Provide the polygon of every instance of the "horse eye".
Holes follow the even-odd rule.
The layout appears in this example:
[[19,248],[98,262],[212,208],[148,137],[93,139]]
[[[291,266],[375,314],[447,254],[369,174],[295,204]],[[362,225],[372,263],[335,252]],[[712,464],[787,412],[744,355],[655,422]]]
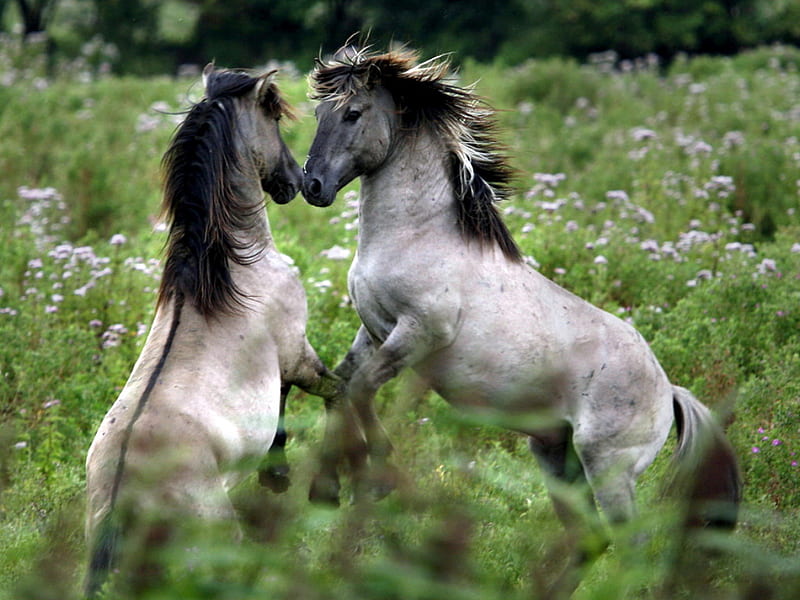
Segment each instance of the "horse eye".
[[344,114],[343,120],[347,122],[354,122],[358,120],[361,116],[361,112],[357,110],[350,109]]

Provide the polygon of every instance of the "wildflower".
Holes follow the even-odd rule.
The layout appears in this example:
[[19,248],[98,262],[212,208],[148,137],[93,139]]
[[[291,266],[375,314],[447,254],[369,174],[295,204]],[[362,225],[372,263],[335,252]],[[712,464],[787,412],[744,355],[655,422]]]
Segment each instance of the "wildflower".
[[26,186],[20,186],[17,191],[19,197],[23,199],[32,200],[53,200],[60,199],[61,195],[54,188],[50,187],[39,189],[33,188],[29,188]]
[[40,258],[36,258],[29,261],[28,264],[29,269],[40,269],[43,267],[43,263],[41,259]]
[[635,141],[639,142],[648,140],[655,139],[657,136],[656,132],[650,129],[642,127],[638,127],[631,130],[631,135]]
[[608,260],[603,255],[599,255],[594,258],[594,264],[600,265],[604,265],[608,263]]
[[563,173],[550,174],[546,173],[535,173],[533,177],[536,182],[541,183],[549,187],[555,187],[562,181],[566,179],[566,175]]
[[537,270],[541,267],[540,263],[533,257],[529,255],[525,255],[523,259],[524,263],[528,265]]
[[629,199],[628,194],[623,190],[611,190],[606,193],[606,198],[609,200],[615,200],[624,203],[628,203]]
[[726,149],[730,149],[735,147],[742,146],[745,142],[743,133],[739,131],[729,131],[724,135],[723,140],[723,144]]
[[636,213],[634,219],[640,222],[651,224],[655,222],[655,218],[653,214],[649,211],[641,207],[636,207]]
[[138,116],[135,128],[136,133],[145,133],[157,129],[162,120],[158,117],[143,113]]
[[704,269],[699,271],[696,275],[697,279],[703,280],[703,279],[707,280],[713,278],[713,274],[710,270],[706,269]]
[[754,454],[760,453],[760,448],[756,446],[753,446],[751,450]]
[[711,145],[701,140],[698,140],[686,149],[686,153],[691,156],[699,154],[707,154],[711,153],[713,149]]
[[777,446],[782,445],[782,441],[779,439],[773,439],[772,441],[772,445],[775,446]]
[[567,203],[562,199],[557,199],[554,201],[549,202],[545,201],[541,201],[537,203],[539,207],[543,210],[547,212],[554,212],[558,210]]
[[85,296],[88,291],[96,286],[96,282],[95,279],[91,279],[84,285],[78,288],[73,291],[74,294],[82,297]]
[[706,84],[702,83],[693,83],[689,85],[688,90],[690,94],[697,95],[701,94],[705,92],[707,88]]
[[58,307],[54,305],[46,305],[45,308],[45,313],[50,314],[54,313],[58,311]]
[[333,283],[329,280],[323,280],[314,283],[313,286],[318,289],[324,290],[332,287]]
[[93,328],[98,328],[102,326],[102,321],[96,319],[92,319],[94,320],[89,321],[89,326]]
[[114,234],[110,239],[109,243],[111,244],[109,245],[121,245],[126,243],[127,239],[123,234]]
[[335,245],[330,248],[322,251],[319,254],[331,260],[345,260],[349,258],[351,254],[350,249],[345,248],[338,245]]
[[54,406],[60,405],[61,401],[57,399],[50,399],[42,404],[42,408],[46,410]]
[[650,253],[655,253],[659,251],[659,245],[657,241],[652,239],[648,239],[640,243],[640,248],[645,251],[652,252]]
[[28,445],[26,441],[21,441],[14,444],[14,448],[18,450],[25,449]]
[[757,267],[758,273],[764,274],[768,271],[776,271],[777,267],[775,261],[771,259],[765,258],[761,262]]
[[102,341],[101,346],[105,349],[118,346],[120,345],[120,340],[119,336],[113,333],[106,331],[102,336]]

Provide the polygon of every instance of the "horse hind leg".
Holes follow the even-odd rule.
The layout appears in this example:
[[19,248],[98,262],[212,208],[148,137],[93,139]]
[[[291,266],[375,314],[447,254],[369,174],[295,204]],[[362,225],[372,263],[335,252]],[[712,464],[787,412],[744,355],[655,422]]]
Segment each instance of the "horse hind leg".
[[281,387],[280,408],[277,430],[272,444],[267,454],[258,469],[258,479],[260,484],[276,493],[284,493],[290,485],[290,467],[286,456],[285,449],[288,436],[285,427],[285,409],[287,396],[291,388],[291,384],[286,384]]
[[[572,430],[567,424],[562,427],[528,436],[528,445],[546,476],[548,490],[558,518],[567,529],[572,528],[583,519],[582,514],[595,511],[595,506],[584,470],[572,441]],[[576,491],[580,496],[576,497]]]
[[592,490],[596,501],[608,521],[613,524],[628,522],[636,515],[635,494],[635,486],[636,480],[643,470],[651,463],[661,444],[633,445],[615,445],[608,439],[583,439],[579,436],[575,436],[574,442],[577,453],[583,465],[587,479]]
[[568,598],[578,586],[585,572],[608,546],[608,539],[600,524],[593,496],[583,466],[572,441],[572,428],[566,424],[562,427],[547,431],[541,431],[529,436],[529,447],[546,476],[546,482],[556,514],[566,530],[564,545],[558,544],[550,553],[552,559],[562,563],[564,555],[568,557],[560,572],[554,579],[549,569],[543,571],[535,579],[540,582],[542,598]]

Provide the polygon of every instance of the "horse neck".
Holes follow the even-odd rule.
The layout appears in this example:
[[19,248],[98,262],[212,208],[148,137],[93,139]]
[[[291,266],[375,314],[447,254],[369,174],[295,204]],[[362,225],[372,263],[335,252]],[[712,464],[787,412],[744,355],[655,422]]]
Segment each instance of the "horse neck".
[[385,246],[387,237],[397,237],[400,242],[429,234],[440,237],[457,232],[454,186],[451,179],[450,160],[448,152],[441,140],[425,129],[405,134],[396,140],[393,149],[382,165],[372,173],[362,176],[359,222],[359,252],[363,252],[374,246],[379,247]]
[[231,169],[227,174],[232,195],[240,206],[246,207],[261,206],[251,216],[251,220],[243,230],[235,234],[239,240],[248,244],[252,244],[254,249],[259,248],[274,248],[274,243],[268,218],[263,207],[264,201],[264,193],[261,187],[258,171],[247,147],[240,141],[237,149],[242,161],[238,169]]

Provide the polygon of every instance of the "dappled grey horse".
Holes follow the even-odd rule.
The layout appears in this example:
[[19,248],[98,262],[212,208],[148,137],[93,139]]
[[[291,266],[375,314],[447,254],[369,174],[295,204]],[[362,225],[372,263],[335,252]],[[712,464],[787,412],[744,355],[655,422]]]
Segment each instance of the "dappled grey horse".
[[[629,519],[634,513],[634,483],[664,445],[673,421],[677,421],[679,463],[694,475],[688,493],[695,502],[693,520],[733,526],[741,491],[735,454],[708,410],[686,390],[671,384],[643,337],[627,323],[577,297],[526,265],[494,204],[507,193],[511,173],[493,137],[494,113],[470,90],[448,81],[448,61],[436,59],[418,65],[414,52],[398,51],[382,54],[351,48],[328,62],[319,61],[311,76],[318,128],[306,162],[303,192],[308,203],[322,207],[332,204],[339,189],[358,176],[361,180],[358,250],[349,272],[349,293],[363,324],[337,373],[349,380],[349,394],[364,425],[370,462],[369,487],[377,495],[390,491],[396,477],[387,460],[392,447],[371,406],[377,389],[405,367],[412,367],[430,386],[453,405],[529,436],[531,449],[548,476],[551,492],[559,489],[558,482],[587,481],[597,502],[611,522]],[[338,483],[325,473],[316,478],[312,493],[323,500],[338,494]],[[559,516],[568,524],[574,512],[553,494]]]
[[282,446],[286,438],[279,425],[284,400],[292,384],[334,402],[342,389],[338,379],[327,371],[306,339],[307,300],[301,283],[274,243],[264,209],[264,190],[280,205],[290,201],[300,188],[302,172],[280,137],[278,120],[290,111],[268,73],[257,78],[241,72],[214,70],[211,64],[204,70],[205,97],[188,112],[164,157],[165,187],[163,208],[170,225],[165,264],[151,332],[127,382],[100,425],[86,459],[88,501],[86,527],[90,553],[87,594],[96,595],[111,568],[120,565],[136,585],[144,586],[158,575],[159,567],[151,562],[152,551],[180,534],[183,525],[197,519],[209,526],[216,523],[234,539],[240,534],[228,491],[257,468],[263,483],[280,491],[288,481]]

